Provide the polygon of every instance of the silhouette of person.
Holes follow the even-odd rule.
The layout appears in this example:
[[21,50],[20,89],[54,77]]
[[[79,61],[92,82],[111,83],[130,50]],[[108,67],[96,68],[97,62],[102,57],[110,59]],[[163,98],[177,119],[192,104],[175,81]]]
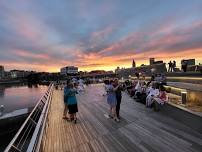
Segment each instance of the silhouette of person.
[[168,63],[169,67],[168,72],[172,72],[172,65],[173,65],[171,61]]
[[174,59],[172,66],[172,70],[175,71],[176,65],[176,61]]

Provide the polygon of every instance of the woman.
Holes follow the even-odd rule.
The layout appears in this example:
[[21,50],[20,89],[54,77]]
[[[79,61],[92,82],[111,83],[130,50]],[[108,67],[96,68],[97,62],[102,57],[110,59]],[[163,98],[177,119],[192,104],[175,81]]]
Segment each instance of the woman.
[[69,112],[71,122],[73,119],[75,124],[77,121],[76,112],[78,112],[78,108],[77,103],[76,94],[78,93],[76,89],[75,89],[73,84],[71,82],[69,85],[69,89],[65,92],[68,99],[67,101]]
[[112,79],[109,83],[109,84],[106,89],[107,91],[107,102],[110,106],[109,115],[109,117],[114,118],[115,121],[119,122],[119,119],[117,118],[116,111],[116,107],[117,103],[116,94],[115,92],[119,86],[119,84],[115,89],[113,86],[113,81]]
[[146,107],[150,107],[152,105],[153,101],[152,99],[155,97],[157,97],[159,94],[159,88],[158,90],[156,86],[158,86],[154,83],[153,83],[151,88],[148,88],[147,92],[148,94],[146,98]]

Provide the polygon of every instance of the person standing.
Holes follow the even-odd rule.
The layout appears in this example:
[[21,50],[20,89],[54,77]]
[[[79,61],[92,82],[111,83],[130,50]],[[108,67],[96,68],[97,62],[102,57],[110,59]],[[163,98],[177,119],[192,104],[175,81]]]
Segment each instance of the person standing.
[[168,72],[172,72],[172,65],[173,63],[171,61],[168,63],[169,67]]
[[115,121],[119,122],[119,119],[117,118],[116,111],[117,100],[116,99],[116,94],[115,92],[119,86],[116,87],[116,89],[113,85],[113,80],[110,80],[109,85],[107,87],[107,102],[109,105],[110,106],[109,115],[110,118],[114,118]]
[[74,120],[74,123],[78,122],[77,121],[76,113],[78,112],[78,108],[77,103],[76,94],[78,93],[76,89],[72,83],[70,83],[69,86],[69,88],[66,92],[67,97],[68,99],[68,103],[67,103],[68,105],[69,113],[71,121]]
[[64,107],[65,105],[63,113],[63,119],[68,119],[66,120],[70,119],[67,117],[68,105],[68,99],[67,92],[68,92],[70,88],[69,83],[70,85],[70,81],[68,81],[67,80],[66,85],[64,88]]
[[123,88],[119,85],[118,79],[115,79],[114,84],[115,89],[118,85],[118,87],[115,92],[116,96],[117,103],[116,108],[116,114],[118,119],[120,120],[120,107],[121,103],[122,95]]
[[175,71],[176,65],[176,61],[174,59],[172,66],[173,71],[175,72],[176,70]]

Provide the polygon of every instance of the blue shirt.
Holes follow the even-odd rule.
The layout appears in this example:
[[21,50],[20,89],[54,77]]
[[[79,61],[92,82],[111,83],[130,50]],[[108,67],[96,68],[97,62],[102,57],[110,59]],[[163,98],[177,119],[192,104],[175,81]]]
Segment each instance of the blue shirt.
[[64,90],[64,94],[65,100],[63,101],[69,105],[77,104],[76,93],[77,95],[77,90],[73,88],[71,88],[65,87]]

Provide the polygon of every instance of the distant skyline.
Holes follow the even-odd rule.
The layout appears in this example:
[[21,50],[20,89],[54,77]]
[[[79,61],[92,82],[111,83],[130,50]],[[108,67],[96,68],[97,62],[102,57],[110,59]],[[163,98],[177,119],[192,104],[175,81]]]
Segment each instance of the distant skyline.
[[88,71],[97,69],[110,70],[114,70],[117,66],[122,67],[131,67],[133,58],[136,62],[136,65],[149,64],[149,57],[154,57],[158,60],[163,60],[168,63],[171,60],[177,60],[178,66],[181,59],[195,58],[197,63],[202,63],[202,0],[171,0],[167,1],[159,0],[104,0],[100,1],[96,0],[75,0],[73,1],[61,0],[2,0],[0,2],[0,65],[4,65],[6,70],[15,69],[20,69],[40,71],[55,72],[59,71],[61,67],[74,65],[79,67],[79,70]]

